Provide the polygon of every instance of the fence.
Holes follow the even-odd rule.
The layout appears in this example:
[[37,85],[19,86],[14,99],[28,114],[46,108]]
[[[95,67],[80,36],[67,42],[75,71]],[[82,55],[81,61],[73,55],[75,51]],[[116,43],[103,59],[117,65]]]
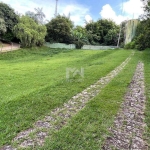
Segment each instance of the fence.
[[46,46],[52,48],[60,48],[71,49],[75,49],[75,45],[73,44],[57,43],[52,43],[52,44],[47,42],[45,45]]
[[4,52],[11,51],[15,50],[20,49],[20,45],[15,43],[10,43],[12,44],[6,44],[8,45],[2,44],[0,44],[0,52]]
[[99,46],[89,45],[85,45],[81,48],[83,49],[96,50],[101,50],[114,49],[118,47],[116,46]]
[[[71,49],[75,49],[76,48],[75,44],[71,44],[59,43],[52,43],[52,44],[47,42],[46,44],[45,42],[45,46],[52,48],[60,48]],[[116,46],[97,46],[89,45],[85,45],[81,48],[85,50],[86,50],[90,49],[88,50],[101,50],[114,49],[118,47]]]

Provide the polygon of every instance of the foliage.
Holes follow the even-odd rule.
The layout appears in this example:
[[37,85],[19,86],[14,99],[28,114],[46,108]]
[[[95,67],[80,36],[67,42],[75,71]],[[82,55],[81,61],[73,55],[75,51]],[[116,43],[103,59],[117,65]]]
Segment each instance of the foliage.
[[88,33],[88,39],[91,44],[95,44],[98,43],[102,45],[104,44],[105,45],[117,45],[117,42],[119,30],[119,26],[116,25],[113,21],[105,19],[101,19],[96,22],[91,22],[87,24],[86,25],[85,27]]
[[7,31],[4,19],[0,18],[0,35],[6,32]]
[[79,40],[80,41],[75,41],[74,44],[76,45],[76,49],[81,49],[85,43],[83,41]]
[[134,39],[136,44],[136,48],[139,50],[143,50],[150,47],[150,41],[149,43],[150,35],[150,0],[142,0],[144,4],[144,15],[141,16],[142,21],[140,23],[137,28],[136,33],[135,39]]
[[[13,28],[18,22],[18,17],[15,13],[13,9],[11,7],[4,3],[0,2],[0,18],[4,20],[5,22],[5,24],[7,32],[4,34],[3,34],[1,38],[9,41],[13,39],[14,37],[13,33],[12,32]],[[6,38],[9,37],[8,39]],[[11,37],[10,35],[11,33]]]
[[87,32],[85,28],[81,26],[76,26],[71,32],[71,34],[74,40],[77,41],[81,40],[82,41],[85,43],[89,43],[88,42]]
[[149,31],[150,27],[150,19],[146,19],[148,20],[141,21],[138,26],[136,31],[136,35],[134,39],[136,46],[137,49],[139,50],[143,50],[150,47],[150,41],[149,43],[150,33],[150,29]]
[[101,36],[98,30],[99,28],[98,23],[96,22],[92,22],[94,21],[91,22],[86,24],[85,28],[86,28],[88,34],[87,34],[89,42],[93,45],[96,45],[97,42],[98,44],[101,38]]
[[136,43],[137,42],[133,41],[129,43],[124,46],[125,49],[134,49],[138,47],[136,47]]
[[143,2],[144,6],[144,13],[145,14],[141,15],[141,18],[145,20],[150,19],[150,0],[140,0]]
[[18,24],[16,25],[15,26],[13,32],[14,30],[14,33],[19,40],[20,38],[21,44],[21,46],[24,47],[41,46],[44,44],[44,40],[46,33],[46,27],[43,25],[38,25],[34,20],[27,16],[22,16],[20,19]]
[[47,28],[47,32],[46,41],[51,42],[69,43],[71,43],[72,42],[71,31],[73,27],[73,23],[68,17],[57,15],[59,16],[57,16],[50,21],[46,26]]
[[110,29],[104,38],[106,45],[116,45],[118,38],[118,34],[119,32],[117,28],[117,30],[115,29]]
[[82,48],[84,44],[88,44],[89,43],[88,40],[87,33],[86,29],[80,26],[76,26],[71,32],[72,38],[73,36],[74,44],[75,44],[77,49],[81,49]]

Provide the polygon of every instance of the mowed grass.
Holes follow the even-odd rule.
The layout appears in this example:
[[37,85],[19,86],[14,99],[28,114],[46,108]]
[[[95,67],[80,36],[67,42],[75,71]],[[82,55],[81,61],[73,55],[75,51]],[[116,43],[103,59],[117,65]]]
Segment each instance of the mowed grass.
[[[9,143],[17,134],[19,132],[33,126],[33,123],[37,120],[43,117],[53,109],[56,107],[58,107],[68,100],[74,95],[80,92],[103,76],[104,76],[116,67],[130,55],[132,51],[118,50],[97,51],[73,50],[63,50],[51,49],[43,47],[38,49],[24,49],[17,51],[6,53],[0,54],[0,109],[0,146]],[[79,76],[72,77],[70,73],[72,83],[66,80],[66,68],[75,68],[80,69],[81,67],[84,68],[84,78],[81,83],[79,81],[81,77]]]
[[44,147],[40,148],[36,148],[38,149],[45,150],[52,150],[56,149],[61,150],[78,150],[76,149],[83,150],[98,150],[102,149],[104,142],[108,135],[110,135],[109,131],[109,127],[113,126],[114,117],[115,117],[120,108],[122,101],[123,103],[125,93],[127,92],[127,88],[129,85],[131,81],[138,62],[140,58],[140,55],[137,51],[129,63],[118,76],[113,79],[104,89],[102,89],[101,93],[89,102],[83,110],[79,112],[76,116],[72,118],[68,124],[59,131],[57,132],[48,139],[47,140]]
[[146,140],[150,150],[150,49],[148,49],[142,52],[141,53],[143,61],[145,65],[145,82],[146,88],[145,86],[146,92],[146,101],[147,99],[146,104],[146,109],[145,113],[146,117],[145,123],[146,121],[147,127],[144,129],[146,129],[145,136],[145,140]]

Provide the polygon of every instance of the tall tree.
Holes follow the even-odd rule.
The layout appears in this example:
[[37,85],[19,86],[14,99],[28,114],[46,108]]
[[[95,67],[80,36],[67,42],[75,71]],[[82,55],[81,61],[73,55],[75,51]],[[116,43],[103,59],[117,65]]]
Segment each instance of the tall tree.
[[14,26],[18,23],[18,17],[15,13],[13,9],[11,7],[4,3],[0,2],[0,18],[4,20],[5,22],[6,27],[7,31],[2,37],[3,39],[11,41],[9,40],[12,40],[14,37],[12,31]]
[[144,5],[143,10],[144,8],[144,14],[142,15],[141,16],[142,19],[150,19],[150,0],[140,0],[142,1]]
[[52,19],[46,26],[47,28],[47,32],[46,41],[53,42],[67,43],[71,43],[72,42],[71,39],[72,41],[71,35],[71,31],[73,27],[73,22],[67,17],[58,15],[57,17]]
[[43,21],[45,17],[45,13],[44,15],[43,10],[42,8],[35,8],[36,14],[35,14],[39,23],[42,24],[43,24]]
[[101,19],[95,22],[91,22],[87,24],[86,23],[86,28],[88,33],[88,37],[91,44],[95,44],[110,45],[116,45],[117,40],[116,40],[118,36],[119,30],[119,26],[116,25],[115,22],[114,22],[110,20],[105,19]]
[[88,38],[89,42],[93,45],[99,44],[99,42],[101,38],[101,36],[99,32],[99,27],[97,22],[92,22],[94,21],[91,22],[86,24],[85,28],[86,28],[88,34]]
[[80,26],[76,26],[71,32],[72,35],[74,39],[75,40],[79,41],[80,40],[84,42],[84,43],[88,43],[88,40],[87,31],[84,27]]
[[16,26],[15,24],[14,30],[13,28],[14,33],[19,40],[20,38],[21,44],[21,46],[24,47],[41,46],[43,45],[45,40],[44,41],[46,34],[46,27],[44,25],[40,25],[35,22],[34,20],[27,16],[22,16],[19,20],[19,22]]
[[1,19],[0,17],[0,35],[5,33],[7,31],[4,19]]

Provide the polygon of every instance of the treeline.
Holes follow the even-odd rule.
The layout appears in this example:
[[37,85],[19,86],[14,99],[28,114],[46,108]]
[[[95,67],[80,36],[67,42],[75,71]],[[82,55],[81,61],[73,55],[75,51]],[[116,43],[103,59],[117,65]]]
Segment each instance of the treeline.
[[[95,22],[91,21],[90,23],[85,22],[85,27],[79,26],[74,26],[74,23],[71,21],[69,16],[63,16],[59,15],[54,18],[46,24],[44,24],[44,21],[45,15],[42,11],[42,9],[38,8],[33,12],[29,11],[24,14],[26,15],[22,15],[15,13],[15,12],[10,6],[4,3],[0,2],[0,40],[3,41],[9,41],[20,42],[22,47],[27,47],[40,46],[44,44],[45,40],[48,42],[72,43],[76,44],[76,48],[81,48],[83,44],[102,45],[117,45],[117,41],[120,27],[113,22],[114,21],[103,19],[101,19]],[[123,39],[121,39],[121,42],[123,42]]]
[[[81,48],[84,44],[99,45],[108,45],[117,46],[118,39],[120,30],[121,27],[121,35],[119,43],[121,47],[124,47],[124,43],[125,34],[124,32],[126,21],[122,22],[120,27],[116,23],[111,20],[105,19],[100,19],[96,21],[85,22],[85,26],[74,26],[74,23],[71,21],[70,16],[64,16],[59,15],[52,19],[48,23],[44,23],[45,14],[43,13],[42,8],[36,8],[34,12],[30,11],[26,12],[24,16],[16,13],[11,7],[4,3],[0,2],[0,41],[5,41],[9,42],[12,41],[16,42],[20,42],[21,46],[24,47],[42,46],[45,41],[53,43],[55,42],[71,44],[76,44],[76,48]],[[138,26],[135,37],[132,42],[125,45],[125,48],[129,49],[132,48],[136,48],[142,50],[150,46],[149,38],[150,34],[150,0],[142,0],[145,5],[144,8],[145,14],[141,18],[142,20]]]

